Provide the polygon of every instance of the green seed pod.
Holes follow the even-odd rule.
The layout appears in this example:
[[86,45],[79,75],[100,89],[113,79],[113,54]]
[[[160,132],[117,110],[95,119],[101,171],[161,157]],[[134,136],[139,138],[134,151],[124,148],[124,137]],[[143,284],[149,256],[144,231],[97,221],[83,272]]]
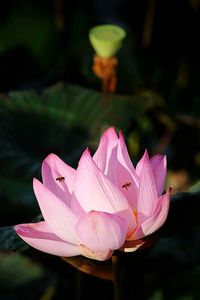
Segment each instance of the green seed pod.
[[119,26],[115,25],[107,24],[109,25],[102,25],[96,26],[90,29],[89,34],[89,36],[90,42],[94,49],[97,55],[101,57],[108,58],[115,56],[115,55],[119,49],[122,45],[123,39],[125,38],[126,34],[125,30]]

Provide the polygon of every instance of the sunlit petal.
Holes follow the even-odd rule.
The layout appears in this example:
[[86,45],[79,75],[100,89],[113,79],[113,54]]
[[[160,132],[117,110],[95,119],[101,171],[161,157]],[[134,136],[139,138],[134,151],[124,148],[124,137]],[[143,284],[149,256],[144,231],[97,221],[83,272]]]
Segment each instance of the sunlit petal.
[[43,222],[28,224],[21,224],[14,227],[15,230],[20,237],[27,243],[31,246],[41,251],[51,254],[61,256],[73,256],[81,254],[79,248],[75,245],[66,242],[61,239],[53,233],[51,229],[47,224],[48,223],[41,221]]
[[83,244],[88,248],[92,250],[102,252],[100,251],[114,250],[119,248],[123,245],[128,229],[128,224],[126,220],[116,215],[100,212],[91,211],[91,212],[87,214],[82,218],[81,218],[76,227],[77,233],[79,237]]
[[77,221],[77,217],[69,207],[45,186],[41,182],[36,179],[34,179],[33,183],[34,191],[40,207],[43,216],[48,225],[51,227],[52,231],[62,239],[68,242],[77,244],[77,237],[75,231],[75,225]]
[[43,184],[50,190],[58,197],[65,201],[69,204],[70,198],[73,190],[74,182],[76,171],[72,168],[63,162],[59,157],[54,154],[51,154],[47,156],[47,158],[43,161],[42,166],[42,172]]

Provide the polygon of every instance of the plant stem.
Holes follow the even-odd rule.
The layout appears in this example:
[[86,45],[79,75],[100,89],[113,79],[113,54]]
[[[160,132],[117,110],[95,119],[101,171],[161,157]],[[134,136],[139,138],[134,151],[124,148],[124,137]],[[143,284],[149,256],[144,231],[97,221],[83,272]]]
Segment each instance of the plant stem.
[[121,267],[122,267],[120,261],[120,257],[118,256],[112,256],[112,270],[113,274],[114,292],[114,299],[117,300],[123,300],[123,291],[121,273],[122,275],[121,270],[122,272]]

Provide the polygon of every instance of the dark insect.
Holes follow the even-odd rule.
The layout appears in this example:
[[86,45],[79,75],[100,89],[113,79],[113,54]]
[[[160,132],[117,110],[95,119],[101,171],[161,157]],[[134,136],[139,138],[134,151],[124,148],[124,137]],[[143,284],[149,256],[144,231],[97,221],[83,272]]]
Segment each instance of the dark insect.
[[56,181],[63,182],[65,179],[65,177],[64,177],[60,176],[62,177],[58,177],[57,176]]
[[123,183],[122,188],[125,188],[127,191],[128,189],[131,185],[131,182],[129,182],[124,184]]

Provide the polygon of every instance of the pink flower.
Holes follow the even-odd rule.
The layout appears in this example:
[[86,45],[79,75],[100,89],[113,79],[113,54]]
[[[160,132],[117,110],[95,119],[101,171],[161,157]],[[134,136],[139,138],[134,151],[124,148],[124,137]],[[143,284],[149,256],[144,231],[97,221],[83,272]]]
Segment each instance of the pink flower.
[[42,172],[43,184],[35,178],[33,181],[33,188],[44,219],[44,221],[37,223],[25,224],[21,224],[14,227],[18,235],[26,242],[35,248],[48,253],[60,256],[73,256],[82,254],[87,257],[102,260],[108,259],[112,255],[113,251],[121,247],[124,243],[128,230],[129,225],[132,221],[132,211],[124,195],[98,168],[92,158],[88,150],[86,149],[79,162],[77,170],[75,170],[66,164],[55,155],[51,154],[45,159],[42,165]]
[[92,158],[87,148],[83,153],[76,171],[66,164],[55,155],[51,154],[42,162],[42,183],[36,179],[33,180],[33,186],[44,220],[38,223],[21,224],[14,227],[18,235],[27,243],[37,249],[55,255],[66,257],[80,255],[99,260],[105,260],[112,256],[114,250],[121,249],[128,251],[134,251],[139,246],[132,243],[156,231],[166,220],[170,201],[169,191],[161,197],[166,175],[166,158],[158,154],[149,160],[147,150],[135,169],[130,160],[122,134],[117,135],[114,129],[110,128],[102,136],[97,151]]
[[166,220],[168,214],[170,199],[170,187],[164,195],[162,195],[165,182],[167,169],[166,162],[166,156],[158,154],[149,159],[147,149],[135,168],[134,168],[129,156],[122,133],[120,131],[119,138],[113,128],[109,128],[102,136],[97,150],[93,158],[97,165],[111,182],[121,191],[126,198],[132,210],[134,220],[132,229],[126,237],[126,242],[122,249],[126,251],[134,251],[144,242],[131,243],[131,241],[137,241],[151,234],[160,228]]

